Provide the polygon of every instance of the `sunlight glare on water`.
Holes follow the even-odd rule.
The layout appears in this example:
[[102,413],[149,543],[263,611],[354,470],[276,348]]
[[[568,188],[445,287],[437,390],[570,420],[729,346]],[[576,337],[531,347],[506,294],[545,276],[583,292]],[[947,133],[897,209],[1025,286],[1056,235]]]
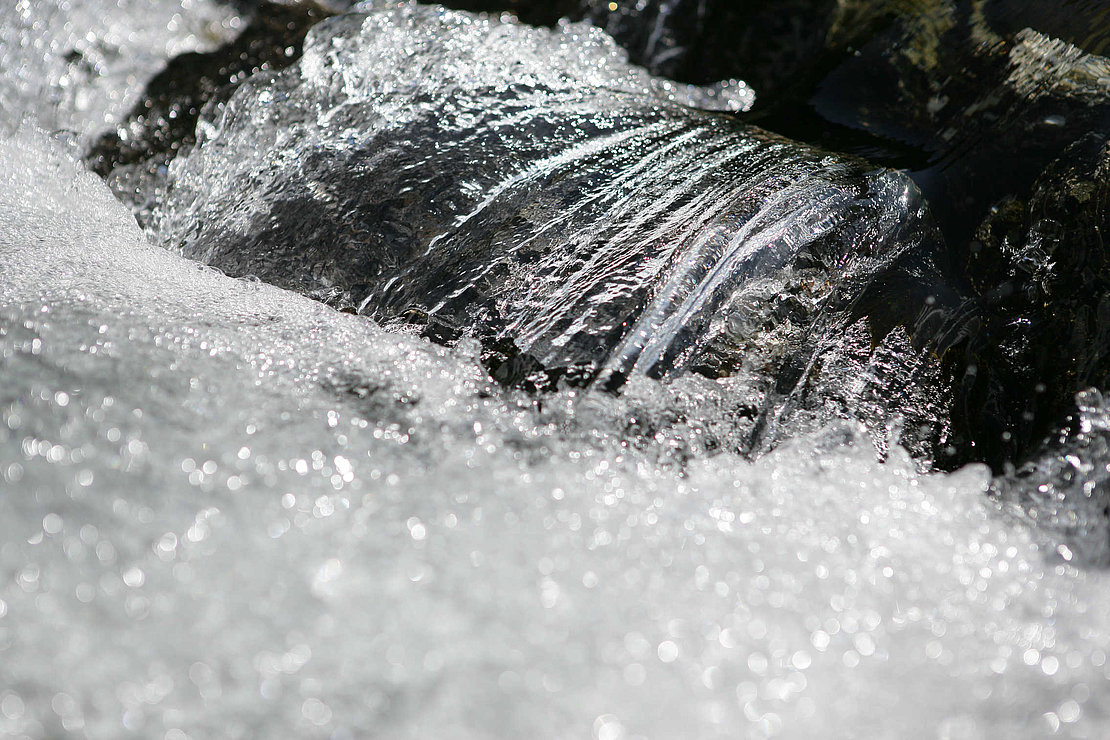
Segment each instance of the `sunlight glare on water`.
[[[1053,552],[989,494],[1007,487],[982,466],[924,475],[889,427],[878,431],[815,412],[801,434],[755,460],[740,454],[786,347],[808,337],[788,320],[756,333],[775,297],[790,292],[804,315],[830,289],[829,270],[782,275],[784,265],[828,235],[864,278],[877,270],[849,247],[866,246],[884,258],[932,234],[919,195],[905,176],[759,132],[721,114],[750,109],[755,93],[738,79],[701,89],[650,77],[601,32],[576,23],[549,30],[387,0],[314,28],[297,64],[249,78],[226,105],[202,116],[199,147],[152,174],[159,209],[145,233],[105,184],[69,156],[113,125],[170,56],[216,48],[235,36],[243,17],[209,0],[87,0],[50,4],[18,0],[0,24],[0,737],[22,738],[598,738],[1103,738],[1110,735],[1110,583],[1102,570],[1079,568],[1066,545]],[[749,362],[721,380],[681,372],[665,382],[633,373],[619,395],[563,387],[533,395],[496,384],[481,363],[482,343],[467,335],[445,347],[307,298],[354,274],[346,244],[274,227],[275,202],[302,224],[311,212],[364,249],[369,227],[389,249],[448,247],[453,291],[492,284],[514,338],[551,362],[598,358],[641,370],[676,347],[699,311]],[[1041,464],[1034,510],[1047,528],[1097,530],[1103,511],[1083,486],[1104,485],[1110,411],[1099,393],[1081,395],[1075,446]],[[430,294],[444,262],[414,262],[388,286],[356,276],[346,288],[363,307],[406,308],[414,297],[445,305],[453,296]],[[236,279],[161,246],[209,261],[223,237],[259,277]],[[854,324],[834,350],[873,349],[870,335]],[[305,243],[341,247],[341,260],[305,258]],[[834,367],[814,385],[858,390]],[[497,242],[506,273],[475,246]],[[274,235],[293,235],[283,256]],[[910,351],[903,334],[890,351]]]

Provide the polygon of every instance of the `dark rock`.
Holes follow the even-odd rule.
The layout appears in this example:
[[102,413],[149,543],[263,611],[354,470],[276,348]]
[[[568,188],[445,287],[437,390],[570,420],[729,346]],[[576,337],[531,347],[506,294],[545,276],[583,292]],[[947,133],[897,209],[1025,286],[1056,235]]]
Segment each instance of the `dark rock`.
[[1002,201],[978,231],[971,273],[999,276],[982,295],[984,324],[975,353],[978,377],[968,387],[967,403],[978,411],[969,415],[967,436],[985,446],[978,453],[999,461],[1019,459],[1053,431],[1074,408],[1074,396],[1088,387],[1110,388],[1110,259],[1105,238],[1110,232],[1110,152],[1106,138],[1089,133],[1073,144],[1038,178],[1028,199]]
[[630,59],[656,73],[673,79],[701,84],[732,77],[741,77],[764,95],[774,97],[782,87],[795,84],[795,75],[809,67],[825,52],[827,36],[836,19],[837,3],[833,0],[793,0],[772,4],[742,0],[674,0],[657,2],[582,0],[580,14],[612,35],[630,53]]
[[[944,276],[939,238],[911,183],[902,176],[771,135],[723,113],[690,108],[703,98],[628,67],[606,37],[571,30],[551,32],[405,6],[332,19],[310,32],[301,61],[280,74],[259,73],[239,87],[223,108],[207,114],[197,148],[175,160],[152,228],[166,245],[235,275],[251,275],[387,322],[417,321],[432,338],[477,337],[487,348],[487,366],[504,381],[536,388],[577,379],[618,387],[630,375],[667,376],[693,368],[712,375],[744,373],[759,378],[764,407],[750,443],[756,447],[788,433],[796,421],[862,416],[883,434],[913,395],[902,391],[917,371],[889,369],[894,354],[942,373],[927,354],[941,351],[961,294]],[[923,405],[912,444],[922,452],[945,436],[934,405]],[[849,325],[864,333],[850,352],[843,344]],[[893,402],[881,410],[874,401],[885,394]],[[827,380],[845,387],[835,392],[822,389]]]

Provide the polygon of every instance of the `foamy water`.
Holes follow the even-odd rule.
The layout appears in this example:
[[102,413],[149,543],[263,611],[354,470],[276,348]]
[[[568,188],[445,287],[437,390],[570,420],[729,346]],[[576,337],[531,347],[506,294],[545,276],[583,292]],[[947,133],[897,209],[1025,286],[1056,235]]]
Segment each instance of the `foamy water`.
[[[518,738],[1102,738],[1110,734],[1110,585],[1103,571],[1077,568],[989,497],[986,467],[926,475],[890,434],[816,415],[803,433],[755,460],[738,454],[764,390],[746,371],[720,380],[681,374],[665,382],[633,376],[619,395],[565,388],[539,395],[507,390],[489,378],[471,338],[446,348],[253,279],[235,279],[152,244],[103,182],[72,161],[66,142],[86,140],[123,112],[160,61],[180,51],[209,48],[234,33],[233,14],[214,4],[168,0],[144,17],[127,4],[88,1],[44,10],[23,2],[0,26],[1,92],[0,183],[0,736],[37,738]],[[436,52],[444,24],[453,28],[449,53],[496,77],[518,63],[535,67],[532,95],[560,97],[572,112],[588,87],[596,116],[636,95],[672,114],[687,105],[740,109],[751,104],[751,90],[737,81],[709,91],[672,85],[630,68],[607,37],[578,25],[543,33],[455,14],[430,16],[407,3],[379,2],[336,43],[351,64],[322,69],[328,38],[309,39],[303,79],[356,104],[309,110],[310,142],[345,145],[370,110],[394,127],[415,113],[411,89],[368,89],[365,70],[401,70],[414,42]],[[537,239],[580,219],[587,245],[618,216],[641,212],[641,236],[680,233],[723,192],[706,188],[738,139],[730,128],[715,160],[682,147],[729,128],[693,111],[676,135],[665,116],[633,134],[663,148],[609,162],[625,179],[599,184],[587,206],[535,220]],[[776,247],[779,257],[826,229],[847,229],[844,209],[817,214],[765,212],[755,241],[730,243],[727,222],[670,273],[673,286],[640,326],[662,326],[677,306],[689,314],[745,264],[745,246]],[[222,165],[258,157],[279,176],[299,167],[276,146],[297,144],[283,125],[263,125],[273,107],[247,108],[241,133],[209,123],[201,133],[222,146],[175,165],[178,187],[208,199],[242,186]],[[1109,417],[1102,399],[1086,395],[1083,461],[1048,458],[1046,475],[1075,488],[1070,497],[1035,502],[1052,528],[1086,527],[1074,500],[1099,473]],[[908,204],[862,199],[850,238],[892,234]],[[498,162],[483,187],[529,196],[553,185],[534,171]],[[820,175],[844,166],[833,157],[812,182],[840,209],[851,192]],[[687,169],[656,169],[656,190],[635,188],[654,151]],[[432,92],[469,75],[433,66],[419,80]],[[273,82],[259,77],[236,100],[262,106]],[[768,158],[797,148],[773,137],[751,144]],[[770,278],[751,289],[751,304],[787,288]],[[537,310],[511,326],[525,335],[551,316]],[[419,35],[393,24],[390,14],[417,16]],[[574,174],[567,162],[548,159],[545,176]],[[182,208],[181,234],[202,223]],[[678,185],[701,196],[675,206]],[[243,210],[243,234],[258,238]]]
[[[699,430],[676,411],[715,383],[674,388],[643,380],[622,399],[567,390],[536,403],[492,385],[465,346],[448,351],[257,282],[237,281],[150,246],[104,185],[52,149],[42,134],[26,131],[0,144],[3,398],[0,431],[0,722],[10,736],[263,737],[738,737],[1100,737],[1107,727],[1109,615],[1105,577],[1045,558],[1025,529],[1002,518],[985,497],[986,469],[924,476],[898,451],[882,464],[861,433],[845,426],[792,442],[753,463],[729,454],[696,455]],[[654,418],[656,436],[638,435],[634,415]]]

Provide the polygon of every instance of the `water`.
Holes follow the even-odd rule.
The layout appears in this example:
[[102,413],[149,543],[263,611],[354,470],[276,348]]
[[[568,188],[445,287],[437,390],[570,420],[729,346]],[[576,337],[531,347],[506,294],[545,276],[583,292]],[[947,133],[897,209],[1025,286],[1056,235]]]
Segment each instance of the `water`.
[[[754,132],[743,136],[729,120],[689,109],[694,103],[727,109],[751,106],[751,91],[740,83],[703,90],[666,83],[628,65],[609,38],[584,26],[567,26],[553,32],[402,4],[324,22],[311,31],[301,62],[282,74],[256,76],[202,123],[203,145],[171,165],[164,195],[150,220],[152,239],[237,275],[248,274],[385,319],[416,310],[453,324],[489,326],[546,365],[605,364],[606,354],[629,331],[653,283],[667,279],[682,294],[692,265],[712,262],[741,226],[795,232],[755,274],[776,272],[822,232],[816,225],[831,208],[817,208],[792,228],[780,216],[805,193],[828,189],[827,199],[853,200],[860,175],[848,164],[825,168],[816,154]],[[795,177],[804,180],[768,207],[753,182],[777,183]],[[698,312],[707,313],[721,302],[692,298]],[[636,364],[629,351],[619,351],[613,365]],[[735,283],[741,271],[724,271]]]
[[[737,453],[749,422],[743,409],[761,397],[745,372],[723,379],[631,377],[621,396],[569,387],[538,396],[503,388],[488,377],[471,338],[446,348],[253,279],[236,279],[152,245],[105,184],[71,160],[66,142],[28,125],[0,140],[0,718],[0,733],[17,737],[788,737],[1103,737],[1110,726],[1110,607],[1105,573],[1078,567],[1038,545],[1040,535],[991,499],[986,467],[928,475],[895,443],[881,463],[870,435],[860,424],[816,415],[810,430],[753,461]],[[1106,423],[1100,398],[1085,395],[1082,442],[1097,461]],[[870,340],[854,328],[843,337],[846,356]]]
[[[752,104],[750,90],[740,83],[704,90],[665,82],[629,65],[610,37],[579,23],[548,30],[409,4],[378,3],[313,27],[298,63],[277,74],[257,74],[200,122],[201,145],[171,162],[151,213],[138,209],[153,241],[238,276],[248,275],[389,322],[421,322],[519,352],[546,371],[573,371],[612,387],[631,375],[670,376],[693,367],[736,378],[751,389],[744,449],[757,448],[784,423],[780,394],[809,379],[809,368],[835,366],[823,349],[842,350],[847,326],[860,315],[846,308],[884,280],[899,284],[900,295],[870,295],[875,310],[916,333],[903,355],[918,355],[931,337],[930,316],[953,307],[935,299],[949,292],[934,261],[939,238],[912,183],[898,174],[785,140],[718,112]],[[923,447],[945,433],[934,404],[906,406],[871,419],[878,430],[898,414],[917,414],[906,443]],[[869,346],[862,366],[842,370],[839,385],[867,385]],[[801,405],[854,410],[855,401],[826,398]]]
[[0,95],[0,120],[6,130],[27,117],[48,130],[63,129],[85,142],[112,125],[137,99],[142,87],[169,58],[189,51],[206,51],[232,39],[242,19],[221,3],[208,0],[121,0],[117,3],[63,2],[38,2],[34,0],[9,0],[0,19]]

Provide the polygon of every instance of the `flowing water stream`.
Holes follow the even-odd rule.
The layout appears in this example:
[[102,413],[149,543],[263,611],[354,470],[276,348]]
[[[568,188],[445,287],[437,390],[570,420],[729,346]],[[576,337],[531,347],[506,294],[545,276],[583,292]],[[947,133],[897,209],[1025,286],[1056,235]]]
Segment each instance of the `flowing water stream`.
[[[919,192],[904,175],[768,134],[724,115],[752,104],[751,90],[737,82],[707,90],[669,83],[630,66],[605,34],[575,23],[548,30],[403,2],[372,2],[313,27],[295,64],[248,78],[223,104],[201,113],[197,146],[162,166],[122,165],[102,181],[75,157],[120,113],[64,104],[5,113],[0,161],[0,734],[15,737],[313,737],[880,738],[1103,737],[1110,728],[1110,583],[998,491],[985,464],[931,473],[912,444],[945,434],[943,375],[919,336],[939,333],[935,315],[963,308],[933,254],[940,242]],[[553,382],[540,392],[490,377],[487,348],[506,341],[542,369],[577,366],[586,378],[620,378],[619,393],[599,382]],[[1084,461],[1099,459],[1108,410],[1096,392],[1082,397]],[[58,29],[27,6],[23,25],[0,21],[0,58],[11,60],[13,28]],[[862,312],[880,304],[910,317],[878,338]],[[171,17],[229,13],[217,4],[166,2]],[[1097,516],[1067,502],[1039,503],[1062,522]],[[164,58],[201,42],[196,34],[167,43]],[[438,345],[420,335],[438,321],[452,333]],[[36,69],[42,85],[61,84],[49,61]]]

